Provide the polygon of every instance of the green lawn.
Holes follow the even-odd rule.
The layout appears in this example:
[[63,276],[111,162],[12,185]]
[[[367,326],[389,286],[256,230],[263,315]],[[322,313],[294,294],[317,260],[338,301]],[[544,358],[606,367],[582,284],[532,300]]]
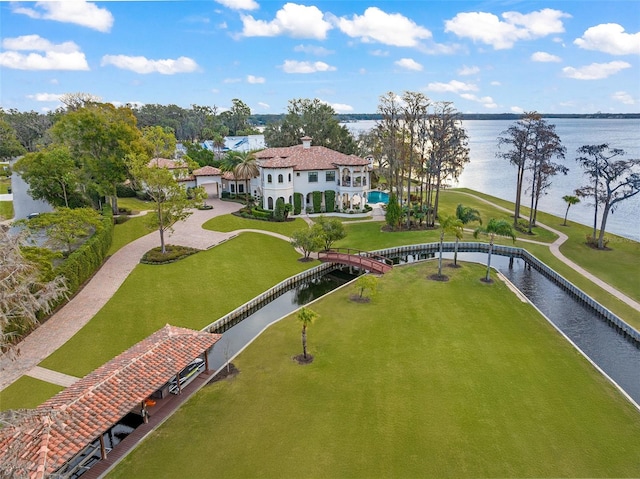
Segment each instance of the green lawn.
[[142,201],[137,198],[133,197],[127,197],[123,198],[118,198],[118,208],[126,208],[132,210],[132,212],[138,212],[148,210],[153,210],[154,206],[153,202],[149,201]]
[[[536,245],[517,245],[518,246],[525,246],[528,251],[571,282],[600,303],[623,319],[634,328],[640,330],[640,312],[618,299],[595,284],[566,265],[554,256],[552,254],[547,247]],[[580,264],[580,260],[575,262]]]
[[241,229],[256,229],[273,232],[289,236],[295,231],[304,228],[308,227],[305,221],[301,218],[296,218],[291,221],[281,222],[275,222],[244,218],[230,214],[214,217],[203,224],[204,229],[223,232],[229,232]]
[[33,378],[27,376],[23,376],[8,387],[0,392],[0,411],[12,409],[35,408],[48,399],[64,389],[63,387]]
[[352,286],[327,296],[311,307],[321,316],[308,330],[309,351],[316,357],[312,364],[300,367],[291,357],[301,352],[299,323],[292,316],[271,327],[234,361],[241,374],[203,389],[121,463],[108,477],[161,478],[165,477],[284,478],[296,477],[351,478],[394,477],[637,477],[640,460],[640,414],[528,304],[521,303],[501,282],[487,285],[478,280],[484,268],[472,264],[451,272],[449,282],[433,282],[426,277],[436,271],[436,262],[398,268],[381,278],[378,296],[369,305],[349,302]]
[[107,255],[112,255],[121,248],[127,244],[135,240],[152,232],[145,224],[146,219],[143,215],[129,218],[123,223],[115,225],[113,240]]
[[[485,225],[489,218],[506,219],[511,222],[513,221],[513,213],[502,211],[484,202],[469,196],[468,193],[484,198],[498,205],[507,208],[510,212],[513,208],[513,205],[501,199],[478,193],[472,190],[464,189],[453,189],[446,190],[441,193],[439,213],[449,214],[453,215],[458,204],[473,207],[479,211]],[[518,238],[522,238],[549,243],[555,241],[557,235],[541,227],[534,227],[532,235],[525,234],[518,232]],[[528,215],[530,211],[526,208],[522,208],[522,215]],[[538,220],[542,221],[539,211]],[[472,224],[472,228],[476,228],[477,224]]]
[[8,188],[11,184],[11,179],[9,178],[3,177],[1,178],[0,179],[0,194],[7,194],[8,192]]
[[276,238],[260,234],[245,233],[233,240],[175,263],[167,265],[138,265],[113,297],[84,328],[63,346],[41,363],[43,367],[81,377],[168,323],[177,326],[200,329],[281,281],[319,263],[302,263],[297,261],[300,256],[288,243]]
[[[567,226],[562,226],[563,218],[543,212],[538,212],[538,220],[544,224],[568,235],[569,239],[561,247],[561,252],[567,257],[598,277],[634,299],[640,302],[640,243],[609,233],[605,236],[610,239],[608,251],[595,250],[585,245],[585,238],[592,233],[592,228],[581,224],[569,221]],[[467,192],[486,199],[504,207],[511,209],[513,204],[504,200],[470,190],[463,189],[447,191],[447,195],[456,191]],[[531,238],[540,241],[544,241],[539,238]],[[525,247],[524,243],[520,244]]]
[[11,219],[14,217],[14,213],[13,202],[11,201],[0,201],[0,220],[7,219]]

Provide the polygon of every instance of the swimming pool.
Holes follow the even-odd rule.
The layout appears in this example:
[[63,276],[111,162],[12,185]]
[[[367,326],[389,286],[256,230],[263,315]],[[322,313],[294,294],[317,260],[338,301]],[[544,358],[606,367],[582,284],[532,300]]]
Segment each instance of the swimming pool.
[[388,193],[383,192],[379,191],[371,191],[368,195],[367,203],[383,203],[388,204],[389,197]]

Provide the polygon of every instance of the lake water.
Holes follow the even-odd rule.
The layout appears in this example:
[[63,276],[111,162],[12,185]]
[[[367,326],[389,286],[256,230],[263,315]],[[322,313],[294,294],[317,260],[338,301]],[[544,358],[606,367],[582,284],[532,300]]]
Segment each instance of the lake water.
[[[575,189],[588,183],[575,159],[577,155],[576,150],[583,145],[608,143],[612,148],[620,148],[626,151],[625,159],[640,158],[640,119],[547,119],[548,123],[555,125],[558,134],[567,150],[566,157],[562,163],[570,169],[568,175],[558,175],[552,179],[552,184],[545,196],[540,199],[539,209],[563,218],[566,210],[566,204],[561,198],[566,195],[574,195]],[[474,189],[512,202],[515,200],[516,182],[516,169],[506,160],[495,158],[498,147],[497,138],[515,122],[511,120],[467,120],[462,123],[469,136],[470,162],[465,168],[456,186]],[[618,208],[608,218],[606,231],[640,241],[640,194],[618,204]],[[593,225],[594,205],[586,199],[570,208],[568,219],[590,226]],[[352,122],[345,125],[353,132],[368,131],[376,124],[374,120]],[[529,197],[523,196],[523,205],[529,206]]]

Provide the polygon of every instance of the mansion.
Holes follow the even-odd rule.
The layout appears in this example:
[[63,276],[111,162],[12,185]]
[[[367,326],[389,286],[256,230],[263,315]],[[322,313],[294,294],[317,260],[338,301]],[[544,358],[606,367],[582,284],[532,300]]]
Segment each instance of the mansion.
[[320,192],[331,191],[335,192],[335,206],[337,211],[363,207],[370,192],[372,161],[352,155],[347,155],[322,146],[312,146],[312,139],[304,136],[300,145],[288,147],[266,148],[254,154],[260,175],[252,179],[235,178],[232,172],[224,172],[212,166],[207,166],[193,171],[191,175],[176,174],[177,179],[190,187],[203,186],[210,195],[221,196],[223,191],[233,194],[244,194],[247,183],[251,196],[261,199],[263,208],[273,211],[277,198],[282,198],[284,202],[293,205],[295,192],[302,195],[302,210],[312,206],[313,192]]

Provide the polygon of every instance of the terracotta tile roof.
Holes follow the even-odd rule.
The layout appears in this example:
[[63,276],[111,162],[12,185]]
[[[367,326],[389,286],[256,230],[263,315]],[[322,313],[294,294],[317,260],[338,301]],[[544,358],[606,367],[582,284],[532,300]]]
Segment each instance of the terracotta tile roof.
[[204,167],[194,170],[193,173],[194,176],[218,176],[222,173],[220,169],[209,165],[204,166]]
[[249,180],[252,178],[248,178],[238,177],[237,179],[232,171],[227,171],[222,174],[222,178],[226,180],[233,181],[244,181]]
[[148,166],[151,167],[157,167],[171,169],[188,169],[187,165],[181,160],[174,160],[162,158],[154,158],[149,161]]
[[339,166],[365,166],[369,164],[369,161],[353,155],[347,155],[337,151],[321,146],[311,146],[297,145],[288,147],[267,148],[254,154],[260,166],[266,168],[282,168],[293,167],[294,170],[302,171],[309,170],[322,170],[335,169]]
[[39,478],[53,473],[132,410],[139,408],[142,401],[164,385],[193,360],[215,344],[222,335],[214,334],[166,325],[161,329],[78,381],[34,410],[30,416],[11,426],[0,429],[0,463],[6,463],[12,453],[17,451],[27,469],[29,478]]

